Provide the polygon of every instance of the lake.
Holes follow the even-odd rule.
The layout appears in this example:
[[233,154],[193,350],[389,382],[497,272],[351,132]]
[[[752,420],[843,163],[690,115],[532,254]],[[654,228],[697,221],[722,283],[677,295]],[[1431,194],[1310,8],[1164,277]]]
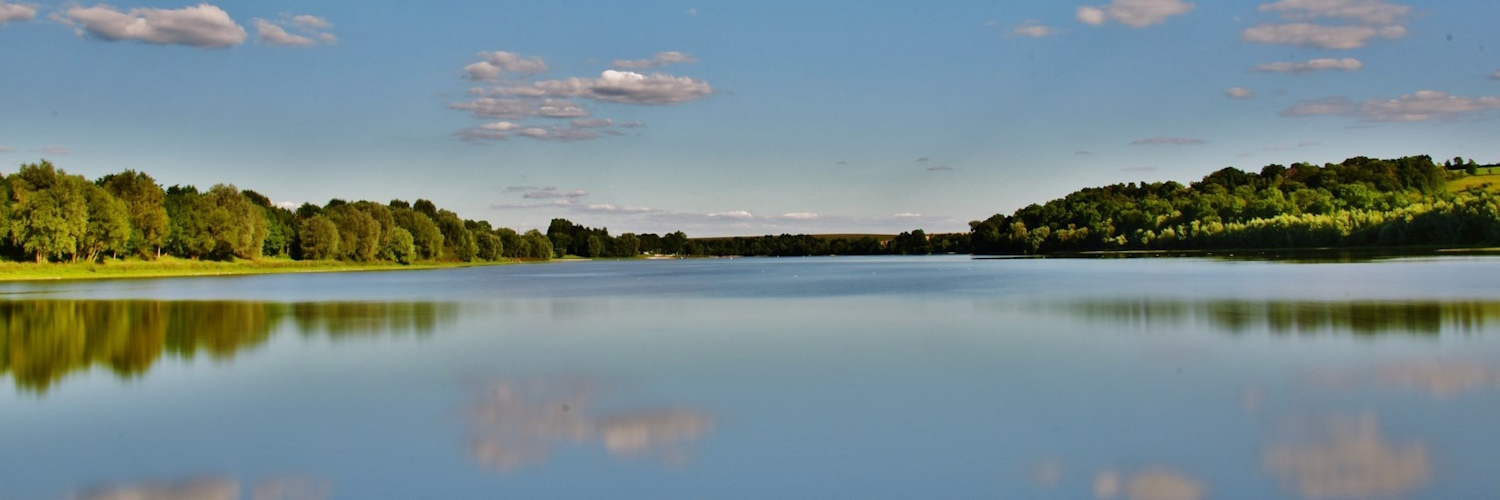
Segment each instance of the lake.
[[1339,498],[1350,497],[1463,498],[1500,496],[1493,463],[1500,427],[1500,257],[1451,257],[1326,264],[1198,259],[976,259],[944,256],[574,262],[424,271],[0,284],[0,498]]

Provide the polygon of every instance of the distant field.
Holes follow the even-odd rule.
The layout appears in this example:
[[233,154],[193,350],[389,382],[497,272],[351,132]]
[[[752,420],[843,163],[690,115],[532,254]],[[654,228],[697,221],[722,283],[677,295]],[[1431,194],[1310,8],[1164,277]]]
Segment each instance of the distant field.
[[1448,190],[1451,192],[1458,192],[1467,190],[1476,187],[1485,186],[1486,191],[1496,192],[1500,192],[1500,172],[1500,168],[1492,167],[1479,169],[1479,175],[1465,176],[1453,180],[1448,183]]

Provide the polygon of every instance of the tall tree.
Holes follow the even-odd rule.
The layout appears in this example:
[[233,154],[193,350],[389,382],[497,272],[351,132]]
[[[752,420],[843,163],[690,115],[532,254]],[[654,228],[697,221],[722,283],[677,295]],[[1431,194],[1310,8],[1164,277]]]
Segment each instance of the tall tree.
[[165,192],[152,177],[144,173],[131,170],[126,170],[117,174],[110,174],[100,179],[97,183],[110,193],[124,202],[128,211],[131,230],[131,234],[127,247],[132,251],[142,256],[159,255],[167,241],[171,225],[165,205]]
[[45,160],[39,163],[22,165],[18,173],[10,177],[15,203],[11,221],[11,233],[15,241],[26,251],[34,255],[37,262],[42,262],[50,258],[77,254],[79,241],[88,227],[88,209],[85,196],[77,182],[68,182],[66,173]]

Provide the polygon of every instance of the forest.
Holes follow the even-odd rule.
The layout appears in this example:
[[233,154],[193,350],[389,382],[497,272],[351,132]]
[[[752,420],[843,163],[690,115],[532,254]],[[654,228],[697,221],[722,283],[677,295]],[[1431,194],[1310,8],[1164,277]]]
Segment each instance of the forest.
[[0,180],[0,254],[14,260],[94,262],[107,257],[152,259],[165,255],[191,259],[227,260],[281,257],[302,260],[384,261],[405,264],[417,261],[494,261],[502,259],[549,259],[554,255],[551,241],[535,229],[522,234],[507,228],[493,228],[488,222],[467,220],[424,199],[383,203],[334,199],[322,206],[306,203],[294,210],[276,206],[265,195],[224,183],[202,192],[193,186],[174,185],[164,189],[146,173],[127,170],[91,181],[80,175],[70,175],[46,161],[21,165],[18,171]]
[[1320,166],[1300,162],[1287,166],[1271,164],[1252,174],[1230,166],[1185,186],[1177,182],[1133,183],[1082,189],[1064,197],[970,223],[972,251],[976,254],[1044,254],[1058,252],[1126,250],[1289,249],[1370,246],[1475,246],[1500,244],[1500,198],[1481,185],[1451,193],[1449,179],[1477,173],[1479,165],[1459,158],[1439,166],[1427,155],[1386,160],[1358,157]]
[[266,195],[222,183],[202,191],[193,186],[162,186],[146,173],[129,170],[92,180],[60,170],[47,161],[21,165],[16,173],[0,178],[0,255],[15,261],[56,262],[97,262],[107,258],[155,259],[165,254],[184,259],[229,260],[267,257],[358,262],[482,262],[504,260],[544,260],[569,256],[592,258],[631,258],[646,255],[707,256],[759,256],[975,254],[1026,254],[1134,250],[1282,249],[1372,246],[1500,246],[1500,198],[1483,184],[1452,191],[1449,180],[1477,175],[1480,165],[1458,158],[1439,165],[1426,155],[1386,160],[1356,157],[1337,164],[1268,165],[1255,174],[1228,166],[1186,186],[1174,181],[1120,184],[1078,190],[1064,197],[971,223],[969,233],[927,234],[921,228],[890,237],[871,235],[768,235],[756,237],[690,238],[682,232],[611,235],[607,228],[590,228],[559,217],[544,232],[492,227],[489,222],[466,219],[427,200],[378,202],[333,199],[321,206],[306,203],[294,210],[274,205]]

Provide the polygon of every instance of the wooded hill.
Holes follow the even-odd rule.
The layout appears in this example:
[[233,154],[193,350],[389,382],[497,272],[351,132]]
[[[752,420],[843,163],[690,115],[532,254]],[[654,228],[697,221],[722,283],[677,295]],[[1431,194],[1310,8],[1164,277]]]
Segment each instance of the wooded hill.
[[971,224],[971,244],[975,254],[1030,254],[1107,250],[1179,249],[1274,249],[1331,247],[1423,245],[1464,246],[1500,244],[1500,199],[1483,189],[1448,192],[1449,177],[1468,175],[1441,167],[1426,155],[1388,160],[1355,157],[1338,164],[1267,165],[1256,174],[1226,167],[1186,186],[1176,182],[1134,183],[1083,189],[1044,204],[1027,206],[1008,216],[999,214]]

